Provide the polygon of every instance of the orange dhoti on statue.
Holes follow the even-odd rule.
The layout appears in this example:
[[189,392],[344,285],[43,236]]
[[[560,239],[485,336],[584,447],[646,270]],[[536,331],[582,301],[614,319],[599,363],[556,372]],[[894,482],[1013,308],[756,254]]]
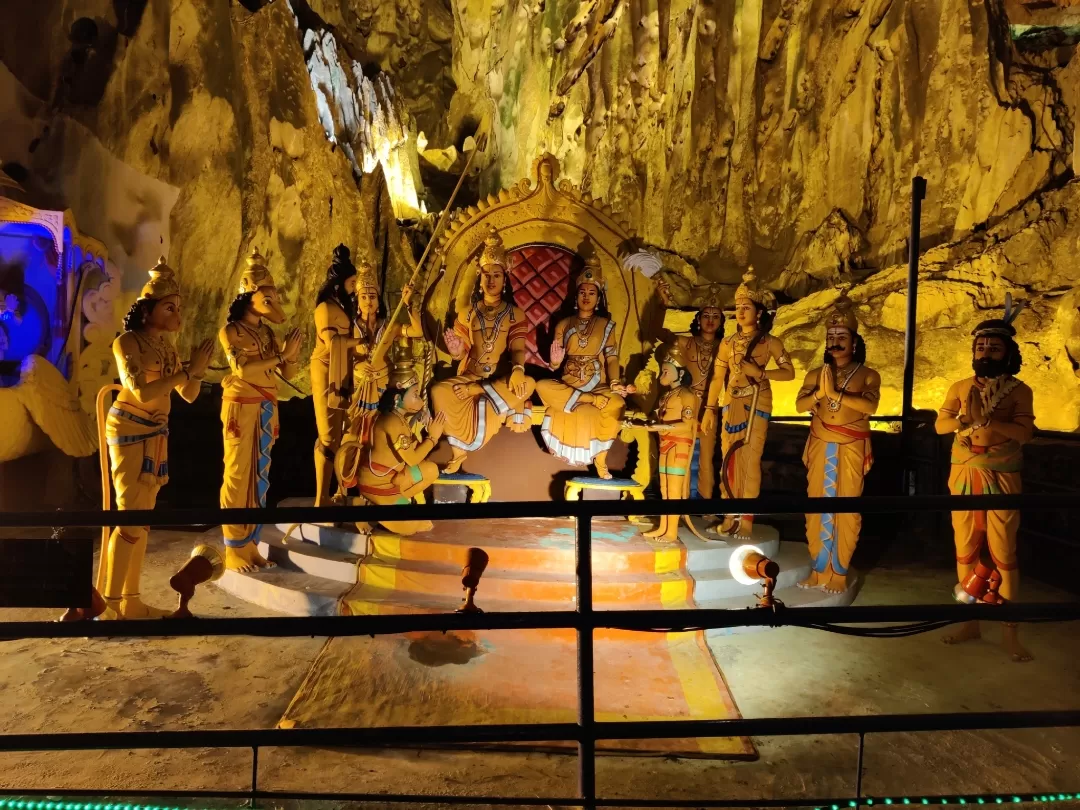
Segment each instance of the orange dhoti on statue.
[[[587,466],[597,455],[610,449],[621,428],[621,421],[625,408],[625,400],[606,386],[598,385],[592,388],[576,388],[560,380],[541,380],[536,383],[536,390],[547,408],[540,432],[550,453],[572,465]],[[599,408],[592,404],[580,403],[583,392],[608,398],[603,408]]]
[[[732,495],[737,498],[757,498],[760,492],[761,478],[761,459],[763,454],[771,411],[771,390],[765,387],[759,394],[754,413],[751,414],[752,395],[744,396],[732,396],[727,404],[723,406],[720,430],[722,458],[726,460],[730,449],[736,442],[745,437],[753,419],[753,425],[749,442],[741,446],[721,473],[725,478]],[[721,486],[722,497],[728,498],[728,490]]]
[[[220,495],[221,508],[261,508],[266,506],[272,448],[278,436],[278,412],[276,391],[260,387],[231,375],[222,380],[223,394],[221,417],[224,435],[224,475]],[[261,525],[222,525],[226,548],[239,548],[258,541]]]
[[[148,412],[131,404],[117,401],[109,410],[106,422],[106,438],[109,449],[113,485],[118,510],[154,509],[159,489],[169,480],[168,461],[168,428],[166,415]],[[132,542],[148,533],[146,527],[126,527],[116,530]]]
[[[466,452],[472,452],[481,448],[497,433],[503,424],[529,425],[531,421],[532,413],[528,400],[534,389],[534,382],[526,376],[527,388],[524,398],[514,396],[507,379],[484,379],[466,374],[435,383],[431,388],[432,411],[443,416],[445,420],[444,435],[452,446]],[[460,400],[454,390],[455,385],[467,386],[475,383],[479,384],[483,390],[481,394]]]
[[[989,447],[967,444],[958,438],[953,444],[949,482],[950,493],[956,495],[1001,494],[1019,494],[1021,490],[1022,449],[1018,442],[1008,441]],[[969,565],[977,562],[984,543],[996,567],[1002,572],[1017,569],[1016,540],[1021,514],[1014,510],[990,510],[986,511],[953,511],[952,516],[957,563]]]
[[[812,421],[810,433],[804,450],[803,461],[807,469],[809,497],[856,497],[862,494],[865,474],[869,471],[873,462],[869,430],[864,419],[854,425],[828,425],[815,416]],[[806,514],[806,531],[812,568],[816,573],[826,573],[831,568],[834,573],[843,576],[847,575],[851,558],[859,538],[862,517],[859,513],[836,514]]]

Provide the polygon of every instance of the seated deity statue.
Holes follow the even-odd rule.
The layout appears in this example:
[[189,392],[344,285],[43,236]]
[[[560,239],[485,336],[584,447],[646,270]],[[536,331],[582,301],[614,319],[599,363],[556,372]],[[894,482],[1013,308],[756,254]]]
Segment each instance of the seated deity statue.
[[[509,282],[507,256],[501,237],[493,228],[479,259],[479,273],[469,309],[458,313],[452,329],[445,332],[446,347],[458,363],[458,376],[435,383],[431,388],[432,411],[443,419],[444,435],[454,451],[445,473],[457,473],[468,453],[481,449],[505,423],[515,432],[526,432],[531,426],[530,398],[535,388],[535,381],[524,373],[528,322],[523,311],[514,304]],[[511,370],[509,374],[504,373],[508,360]]]
[[536,391],[547,408],[540,432],[550,453],[571,465],[584,466],[594,462],[599,478],[611,479],[606,461],[609,451],[620,430],[626,395],[633,390],[621,381],[615,325],[607,310],[603,278],[599,260],[592,256],[575,280],[577,313],[556,324],[551,352],[551,367],[562,370],[561,379],[538,381]]

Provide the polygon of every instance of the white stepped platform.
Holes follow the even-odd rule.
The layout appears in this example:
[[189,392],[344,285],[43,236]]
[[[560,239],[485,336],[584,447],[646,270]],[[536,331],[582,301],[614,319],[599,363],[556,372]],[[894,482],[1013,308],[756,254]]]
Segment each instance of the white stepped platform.
[[[260,539],[260,552],[278,565],[272,570],[247,575],[228,572],[215,585],[243,600],[280,613],[297,616],[336,615],[340,599],[349,592],[358,579],[359,563],[371,547],[369,534],[305,524],[301,526],[265,526]],[[680,540],[687,549],[686,566],[694,581],[692,600],[698,608],[737,610],[756,607],[760,586],[745,586],[730,576],[729,558],[741,545],[752,544],[780,565],[781,570],[775,595],[789,607],[816,606],[845,606],[854,602],[862,582],[857,573],[844,594],[829,594],[819,590],[802,590],[795,585],[810,573],[810,560],[804,543],[781,542],[775,528],[758,524],[750,541],[712,539],[702,542],[685,527],[680,528]],[[706,637],[711,644],[733,634],[769,629],[765,627],[736,627],[707,630]],[[221,529],[213,529],[203,539],[220,547],[222,543]],[[282,505],[311,505],[311,499],[291,499]]]

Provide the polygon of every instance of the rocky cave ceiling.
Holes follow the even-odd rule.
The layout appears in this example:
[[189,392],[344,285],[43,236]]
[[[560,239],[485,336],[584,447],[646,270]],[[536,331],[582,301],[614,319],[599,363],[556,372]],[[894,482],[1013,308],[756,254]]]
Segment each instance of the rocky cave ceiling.
[[[381,266],[391,292],[400,288],[406,269],[463,165],[461,149],[483,119],[491,122],[492,140],[461,200],[465,204],[527,176],[534,158],[546,151],[558,156],[564,176],[611,205],[663,260],[681,303],[692,304],[706,284],[733,285],[750,262],[784,299],[777,328],[803,367],[820,351],[819,317],[841,281],[853,284],[873,363],[886,370],[885,407],[898,407],[911,177],[920,173],[930,185],[923,210],[917,406],[936,407],[948,381],[966,373],[969,328],[1009,292],[1032,303],[1019,322],[1024,342],[1025,376],[1036,387],[1042,426],[1075,431],[1080,423],[1076,373],[1080,356],[1080,194],[1078,141],[1080,0],[234,0],[37,0],[0,9],[0,161],[27,169],[26,185],[43,204],[71,207],[108,246],[132,288],[162,248],[182,271],[190,299],[186,339],[217,330],[244,256],[256,244],[268,256],[293,311],[306,312],[334,245],[343,241]],[[81,16],[97,21],[97,38],[87,58],[73,69],[67,30]]]

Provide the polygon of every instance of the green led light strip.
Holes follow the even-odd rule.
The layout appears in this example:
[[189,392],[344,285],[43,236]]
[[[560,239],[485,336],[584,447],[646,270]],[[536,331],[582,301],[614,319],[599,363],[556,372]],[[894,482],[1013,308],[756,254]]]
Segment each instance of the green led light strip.
[[[1019,803],[1042,803],[1064,801],[1080,801],[1080,793],[1048,793],[1044,794],[999,794],[956,796],[898,797],[869,797],[859,800],[851,800],[844,804],[835,804],[813,808],[815,810],[848,810],[852,808],[880,805],[918,805],[922,806],[1012,804]],[[1,802],[0,804],[0,810],[4,810]]]

